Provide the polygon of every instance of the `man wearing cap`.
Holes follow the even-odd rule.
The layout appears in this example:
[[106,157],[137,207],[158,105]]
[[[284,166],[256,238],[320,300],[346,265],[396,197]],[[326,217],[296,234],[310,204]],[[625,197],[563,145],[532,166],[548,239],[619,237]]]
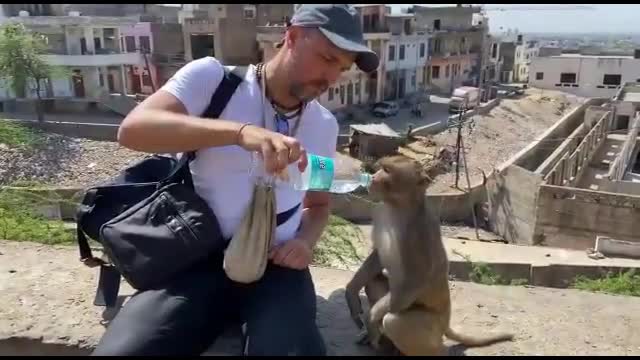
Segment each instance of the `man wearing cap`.
[[[161,153],[172,153],[199,150],[191,168],[195,189],[210,205],[219,221],[224,238],[231,238],[238,227],[251,198],[252,182],[248,171],[251,167],[251,152],[261,152],[267,172],[274,173],[299,160],[304,160],[305,151],[332,158],[335,154],[338,126],[335,117],[315,100],[355,63],[363,72],[373,72],[378,66],[378,56],[366,47],[357,13],[350,5],[308,4],[300,7],[293,16],[276,55],[267,63],[250,66],[243,81],[233,95],[219,119],[200,118],[224,74],[223,66],[215,58],[207,57],[190,62],[178,71],[164,86],[129,113],[120,126],[118,138],[122,145],[138,151]],[[200,355],[232,324],[246,323],[247,342],[245,351],[249,355],[326,355],[326,349],[316,323],[316,296],[309,270],[313,249],[327,222],[329,214],[329,197],[327,193],[298,192],[284,186],[276,188],[277,213],[293,209],[293,215],[276,229],[275,244],[268,255],[270,260],[262,279],[250,284],[234,283],[226,277],[220,259],[196,266],[162,289],[139,292],[128,301],[111,323],[92,355]]]

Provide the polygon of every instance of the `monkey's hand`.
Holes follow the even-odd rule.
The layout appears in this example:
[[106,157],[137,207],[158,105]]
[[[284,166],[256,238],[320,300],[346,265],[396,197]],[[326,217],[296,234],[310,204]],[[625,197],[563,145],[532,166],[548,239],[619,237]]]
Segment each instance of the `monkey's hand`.
[[375,325],[381,323],[385,315],[390,312],[390,293],[387,293],[374,304],[370,311],[369,318],[370,323]]

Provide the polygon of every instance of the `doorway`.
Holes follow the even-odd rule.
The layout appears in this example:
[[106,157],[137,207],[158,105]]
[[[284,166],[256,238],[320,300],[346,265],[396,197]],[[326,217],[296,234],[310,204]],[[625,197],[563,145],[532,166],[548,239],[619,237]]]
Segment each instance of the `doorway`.
[[74,96],[77,97],[84,98],[86,94],[85,95],[85,90],[83,76],[81,70],[73,70],[72,75],[72,79],[74,92]]
[[347,105],[352,105],[353,103],[353,88],[354,88],[352,83],[349,83],[347,87]]

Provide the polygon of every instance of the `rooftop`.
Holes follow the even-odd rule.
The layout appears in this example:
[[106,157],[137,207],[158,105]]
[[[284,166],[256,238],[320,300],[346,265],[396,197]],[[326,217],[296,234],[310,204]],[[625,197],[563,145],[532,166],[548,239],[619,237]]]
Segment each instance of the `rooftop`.
[[371,135],[375,135],[389,137],[400,137],[400,135],[389,127],[389,126],[383,123],[378,124],[355,124],[350,126],[353,130]]
[[55,25],[78,26],[111,26],[134,25],[140,21],[139,16],[118,17],[98,16],[28,16],[22,17],[19,16],[15,17],[10,17],[0,22],[21,23],[26,25],[39,26]]

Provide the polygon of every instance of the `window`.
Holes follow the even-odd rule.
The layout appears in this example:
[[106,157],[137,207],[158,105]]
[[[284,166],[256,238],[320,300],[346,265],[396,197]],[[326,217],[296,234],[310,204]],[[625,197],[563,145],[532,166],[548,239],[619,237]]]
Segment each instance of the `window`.
[[328,91],[327,96],[328,94],[328,101],[333,101],[334,95],[334,88],[329,88]]
[[355,95],[358,96],[360,95],[360,84],[358,81],[355,85]]
[[389,61],[394,61],[395,59],[395,45],[389,45]]
[[446,65],[445,70],[445,78],[448,78],[450,74],[450,65]]
[[244,12],[244,18],[247,19],[255,19],[256,17],[256,9],[255,5],[246,5],[245,4],[243,14]]
[[536,80],[543,80],[544,78],[544,73],[542,72],[537,72],[536,75]]
[[442,42],[441,39],[436,39],[434,42],[434,53],[440,53],[441,51],[441,47]]
[[492,53],[491,57],[495,59],[496,57],[497,59],[497,55],[498,45],[499,44],[496,43],[492,44]]
[[620,85],[621,83],[621,75],[619,74],[605,74],[603,80],[603,85]]
[[125,48],[126,52],[135,52],[136,50],[135,41],[135,37],[133,36],[125,36]]
[[344,104],[345,89],[344,85],[341,85],[340,88],[340,103],[343,104]]
[[425,57],[425,43],[421,43],[420,46],[419,53],[419,57],[421,58]]
[[434,79],[438,79],[439,77],[440,70],[440,66],[432,66],[432,78]]
[[576,74],[574,73],[561,73],[560,78],[560,83],[576,83]]
[[441,21],[440,19],[436,19],[433,24],[434,30],[440,30],[441,26]]
[[100,87],[104,87],[104,77],[102,73],[99,73],[99,85]]
[[453,64],[452,66],[453,70],[451,71],[453,71],[453,75],[454,77],[457,76],[459,67],[459,64]]
[[411,83],[414,88],[416,85],[416,75],[414,75],[416,74],[412,75],[412,78]]
[[147,52],[148,53],[151,51],[150,40],[149,36],[140,36],[139,39],[140,47],[141,51]]
[[400,45],[399,50],[399,60],[404,60],[405,56],[405,45]]

